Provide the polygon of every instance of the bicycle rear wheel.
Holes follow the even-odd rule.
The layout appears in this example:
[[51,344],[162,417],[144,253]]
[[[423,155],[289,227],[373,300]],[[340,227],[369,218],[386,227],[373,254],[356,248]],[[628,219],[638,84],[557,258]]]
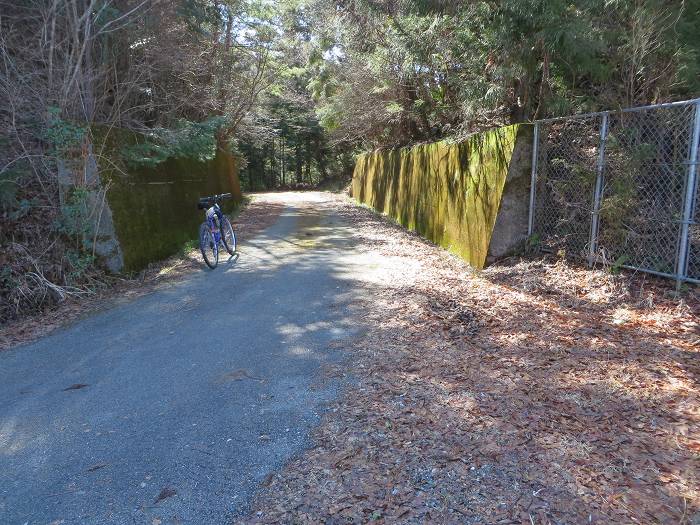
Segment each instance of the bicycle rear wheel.
[[236,236],[232,226],[228,217],[224,216],[221,222],[221,234],[224,245],[228,253],[232,256],[236,251]]
[[218,247],[215,242],[214,237],[207,223],[201,223],[199,231],[199,237],[200,249],[204,260],[208,267],[212,269],[216,268],[218,261]]

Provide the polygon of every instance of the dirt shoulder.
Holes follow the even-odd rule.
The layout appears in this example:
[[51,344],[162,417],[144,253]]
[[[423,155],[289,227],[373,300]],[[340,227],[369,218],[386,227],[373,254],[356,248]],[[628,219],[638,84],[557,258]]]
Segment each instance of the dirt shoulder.
[[[84,316],[114,305],[121,301],[132,299],[178,281],[195,271],[208,271],[203,262],[198,248],[188,249],[163,261],[151,264],[144,270],[133,276],[102,276],[95,283],[93,293],[69,297],[55,308],[48,309],[41,313],[23,318],[0,326],[0,351],[35,340],[48,334],[54,330],[72,323]],[[275,222],[284,206],[283,202],[273,194],[253,194],[248,202],[232,220],[239,245]]]
[[697,287],[681,301],[666,297],[669,283],[642,276],[615,276],[569,265],[555,259],[505,262],[476,274],[455,257],[362,208],[338,198],[325,204],[354,224],[365,251],[390,261],[367,287],[363,307],[374,329],[358,343],[346,366],[334,372],[353,375],[353,385],[329,411],[316,434],[316,446],[268,480],[245,523],[435,522],[440,523],[698,523],[700,519],[700,367]]

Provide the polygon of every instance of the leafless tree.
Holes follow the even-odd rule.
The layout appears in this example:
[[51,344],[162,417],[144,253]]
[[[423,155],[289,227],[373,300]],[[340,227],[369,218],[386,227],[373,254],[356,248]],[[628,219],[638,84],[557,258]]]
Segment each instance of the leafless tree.
[[[85,247],[99,221],[106,188],[100,182],[98,165],[117,165],[119,160],[103,148],[111,130],[118,127],[139,130],[176,127],[181,120],[199,122],[215,115],[223,122],[217,137],[220,148],[228,150],[237,131],[269,77],[269,47],[265,24],[256,24],[237,0],[198,0],[196,14],[179,14],[179,4],[164,0],[0,0],[0,267],[0,320],[28,308],[74,293],[88,293],[90,272],[83,272],[83,279],[76,282],[77,262],[67,256],[71,243],[88,255],[95,252]],[[66,221],[66,212],[75,223],[76,212],[91,228],[73,224],[75,235],[55,225]],[[71,200],[71,195],[84,195],[80,190],[89,190],[91,197],[82,203]]]

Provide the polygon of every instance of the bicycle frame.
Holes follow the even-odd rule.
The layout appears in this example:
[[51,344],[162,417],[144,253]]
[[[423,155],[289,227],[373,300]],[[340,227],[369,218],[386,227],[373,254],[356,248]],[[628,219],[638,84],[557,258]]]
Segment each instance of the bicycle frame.
[[218,251],[218,247],[222,240],[221,233],[221,227],[223,214],[217,202],[215,204],[206,210],[205,211],[205,215],[207,223],[214,238],[215,249]]
[[[233,255],[236,249],[236,243],[235,234],[232,229],[230,222],[223,212],[218,201],[225,199],[232,198],[230,193],[206,197],[200,197],[197,208],[205,211],[205,220],[200,226],[199,239],[200,249],[206,264],[212,269],[216,267],[218,263],[219,254],[222,247],[232,255]],[[210,251],[213,252],[213,259],[206,254]],[[230,232],[231,239],[228,238]]]

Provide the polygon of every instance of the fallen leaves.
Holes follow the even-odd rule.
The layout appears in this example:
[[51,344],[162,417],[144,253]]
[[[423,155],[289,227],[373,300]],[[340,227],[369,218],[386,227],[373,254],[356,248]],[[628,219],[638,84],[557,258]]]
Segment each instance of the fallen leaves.
[[66,391],[79,390],[87,387],[91,385],[83,383],[82,383],[77,383],[63,389],[63,391]]
[[357,275],[356,286],[364,286],[361,308],[372,330],[359,342],[347,364],[353,385],[329,412],[316,434],[316,445],[273,477],[258,499],[246,523],[453,522],[496,523],[690,523],[700,518],[700,362],[698,348],[698,298],[694,290],[681,302],[669,299],[663,288],[669,283],[642,276],[615,276],[570,265],[559,260],[507,261],[476,274],[454,257],[369,212],[341,200],[329,200],[321,205],[354,225],[360,250],[382,260],[401,258],[406,265],[387,266],[380,278],[366,284]]
[[174,488],[168,487],[164,487],[154,501],[154,505],[159,503],[164,500],[171,497],[175,496],[177,493]]

